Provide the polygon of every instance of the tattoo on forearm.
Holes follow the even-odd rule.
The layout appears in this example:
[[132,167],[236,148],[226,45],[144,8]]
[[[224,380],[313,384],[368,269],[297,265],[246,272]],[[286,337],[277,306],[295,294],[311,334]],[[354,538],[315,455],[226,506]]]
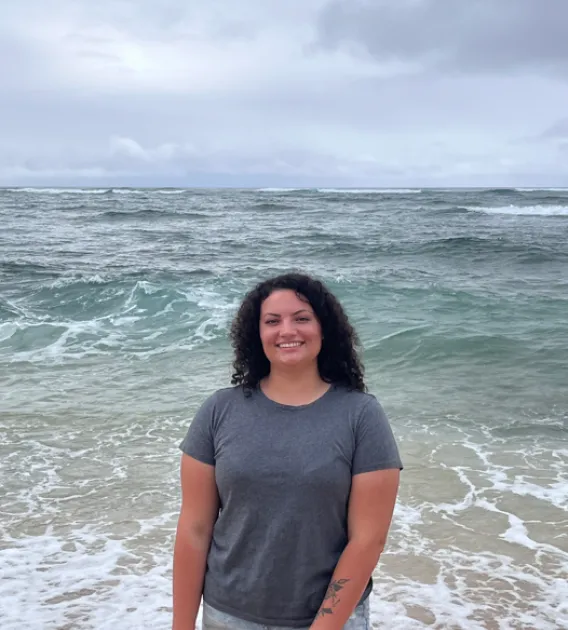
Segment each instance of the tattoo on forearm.
[[328,587],[322,605],[317,613],[316,618],[332,614],[334,609],[340,601],[339,593],[346,583],[351,580],[344,578],[343,579],[333,580]]

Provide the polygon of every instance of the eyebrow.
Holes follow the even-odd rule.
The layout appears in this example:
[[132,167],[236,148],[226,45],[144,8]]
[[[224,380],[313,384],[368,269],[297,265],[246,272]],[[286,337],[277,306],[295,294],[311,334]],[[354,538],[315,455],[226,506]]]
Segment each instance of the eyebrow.
[[[293,313],[293,315],[298,315],[299,313],[306,312],[311,314],[313,312],[307,309],[301,309]],[[274,313],[265,313],[264,316],[271,316],[280,317],[280,314]]]

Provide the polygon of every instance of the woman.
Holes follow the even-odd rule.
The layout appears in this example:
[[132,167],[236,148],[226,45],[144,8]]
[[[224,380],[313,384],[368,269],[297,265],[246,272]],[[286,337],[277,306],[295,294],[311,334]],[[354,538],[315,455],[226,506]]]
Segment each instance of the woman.
[[246,296],[232,325],[231,337],[235,353],[232,387],[217,391],[201,405],[183,441],[181,469],[182,503],[174,549],[173,594],[173,630],[193,630],[203,594],[203,630],[250,630],[298,628],[317,630],[362,630],[370,627],[368,597],[372,587],[371,574],[384,547],[396,499],[402,463],[387,419],[377,399],[365,391],[363,371],[355,349],[357,337],[337,299],[318,281],[301,274],[289,274],[263,281]]

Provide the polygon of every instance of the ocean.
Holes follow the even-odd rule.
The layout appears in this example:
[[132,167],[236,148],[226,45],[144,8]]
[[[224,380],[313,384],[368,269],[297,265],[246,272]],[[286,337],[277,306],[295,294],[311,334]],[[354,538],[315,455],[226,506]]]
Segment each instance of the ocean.
[[568,627],[568,189],[420,190],[265,189],[261,190],[81,189],[0,189],[0,627],[4,630],[157,630],[171,627],[171,556],[179,504],[179,444],[198,405],[212,390],[229,385],[232,355],[227,336],[229,323],[244,293],[263,277],[293,269],[318,275],[338,295],[360,336],[369,390],[379,398],[392,423],[405,465],[388,545],[377,568],[371,604],[373,627],[393,630],[436,629],[555,630]]

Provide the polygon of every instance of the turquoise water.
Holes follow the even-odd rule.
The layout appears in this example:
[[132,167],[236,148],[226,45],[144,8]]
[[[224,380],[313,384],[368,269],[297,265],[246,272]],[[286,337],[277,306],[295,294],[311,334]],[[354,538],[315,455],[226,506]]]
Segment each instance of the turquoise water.
[[8,580],[0,582],[0,595],[11,604],[0,615],[2,628],[167,628],[169,623],[171,550],[178,500],[177,446],[197,405],[207,393],[228,383],[231,359],[227,326],[244,292],[259,279],[291,268],[319,275],[340,298],[361,336],[369,388],[380,398],[391,419],[406,465],[389,545],[376,572],[373,618],[391,628],[559,628],[568,623],[568,278],[568,190],[267,190],[5,189],[0,191],[0,472],[5,492],[0,499],[0,559],[6,561]]

